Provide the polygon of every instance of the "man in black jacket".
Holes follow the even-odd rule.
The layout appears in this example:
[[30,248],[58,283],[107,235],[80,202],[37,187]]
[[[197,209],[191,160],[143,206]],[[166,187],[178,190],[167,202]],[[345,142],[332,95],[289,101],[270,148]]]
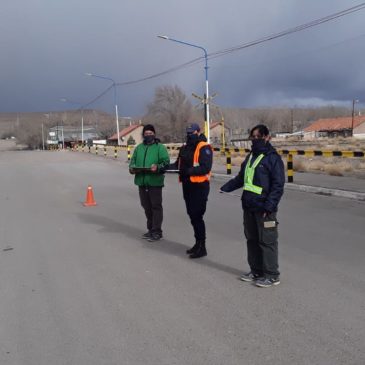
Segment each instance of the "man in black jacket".
[[205,213],[210,187],[209,183],[211,172],[213,155],[211,146],[207,142],[206,136],[200,133],[200,128],[198,124],[192,123],[186,130],[186,143],[181,147],[177,161],[170,165],[169,169],[179,169],[179,179],[182,183],[183,195],[185,201],[187,212],[190,218],[193,227],[196,242],[193,247],[186,251],[191,259],[199,258],[207,255],[206,246],[206,233],[205,224],[203,217]]
[[230,192],[243,187],[242,200],[242,205],[244,213],[244,231],[247,241],[247,253],[248,261],[251,271],[242,275],[241,280],[248,282],[253,282],[260,287],[268,287],[280,284],[280,274],[278,270],[278,234],[276,214],[279,202],[283,194],[285,181],[284,165],[281,158],[269,142],[270,137],[268,128],[264,125],[257,125],[250,131],[250,138],[252,142],[252,150],[242,164],[239,174],[221,187],[221,192]]

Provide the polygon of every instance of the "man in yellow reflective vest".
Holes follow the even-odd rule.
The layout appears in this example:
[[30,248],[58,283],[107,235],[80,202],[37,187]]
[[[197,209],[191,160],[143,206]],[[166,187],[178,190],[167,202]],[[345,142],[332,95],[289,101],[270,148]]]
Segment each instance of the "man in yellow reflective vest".
[[270,136],[268,128],[264,125],[257,125],[250,131],[250,138],[252,142],[252,150],[242,164],[239,174],[221,187],[221,192],[230,192],[243,187],[242,200],[242,205],[244,213],[244,231],[247,241],[247,255],[250,272],[244,273],[241,277],[241,281],[252,282],[257,286],[266,288],[280,284],[280,276],[278,262],[278,222],[276,216],[280,200],[283,194],[285,181],[284,165],[281,158],[269,142]]
[[182,184],[183,194],[186,206],[187,212],[189,216],[194,230],[195,240],[195,245],[186,251],[191,259],[199,258],[207,255],[206,244],[206,231],[205,224],[203,217],[205,213],[210,187],[210,178],[212,165],[213,155],[211,146],[207,142],[206,136],[200,133],[200,125],[193,123],[186,128],[186,143],[181,147],[177,161],[169,166],[169,169],[179,169],[179,179]]

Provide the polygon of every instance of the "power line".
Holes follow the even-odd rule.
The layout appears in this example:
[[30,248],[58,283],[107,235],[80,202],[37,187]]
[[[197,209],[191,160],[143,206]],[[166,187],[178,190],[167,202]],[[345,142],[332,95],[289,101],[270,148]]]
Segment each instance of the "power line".
[[83,105],[82,104],[82,108],[84,108],[92,104],[98,100],[103,96],[110,90],[115,86],[113,85],[110,86],[97,96],[92,99],[92,100],[88,102]]
[[[243,66],[242,63],[239,67],[239,68],[246,67],[257,67],[264,64],[276,62],[295,57],[304,56],[311,53],[324,51],[343,44],[348,44],[348,43],[359,39],[365,37],[365,33],[362,34],[354,37],[353,37],[345,39],[341,41],[326,45],[322,46],[318,48],[306,50],[286,55],[285,57],[272,58],[269,60],[260,61],[253,64]],[[239,66],[234,65],[232,66],[231,64],[230,68],[236,68]]]
[[[176,66],[165,71],[160,72],[140,79],[124,82],[119,83],[115,83],[115,86],[121,86],[130,85],[138,83],[145,81],[162,76],[169,73],[191,66],[200,62],[200,60],[204,57],[199,57],[180,65]],[[82,106],[84,108],[92,104],[98,100],[113,88],[113,84],[106,89],[87,103]]]
[[364,9],[365,7],[365,2],[358,5],[324,17],[286,30],[266,36],[262,38],[223,50],[212,53],[207,56],[211,59],[225,55],[231,53],[266,42],[279,38],[283,37],[287,35],[302,31],[319,25],[339,18]]
[[194,59],[185,63],[174,67],[162,72],[158,73],[139,79],[136,80],[119,83],[115,84],[118,86],[130,85],[132,84],[139,83],[145,81],[162,76],[169,73],[174,72],[179,70],[196,64],[200,62],[204,57],[203,56]]
[[[263,37],[253,41],[208,54],[208,59],[213,59],[227,55],[241,50],[247,48],[279,38],[311,28],[322,24],[345,16],[359,11],[365,9],[365,2],[360,4],[338,12],[303,24],[286,30]],[[124,82],[116,83],[115,86],[123,86],[135,84],[156,78],[191,66],[201,62],[204,57],[202,56],[169,69],[143,78]],[[90,105],[98,100],[108,92],[113,86],[113,84],[100,94],[84,105],[83,108]]]

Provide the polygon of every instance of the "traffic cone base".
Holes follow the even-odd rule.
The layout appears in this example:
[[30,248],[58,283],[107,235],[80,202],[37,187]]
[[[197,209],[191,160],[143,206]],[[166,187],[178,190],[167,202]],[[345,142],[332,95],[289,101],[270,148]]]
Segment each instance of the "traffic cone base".
[[87,189],[86,201],[82,204],[85,206],[95,206],[97,205],[94,199],[92,187],[89,185]]

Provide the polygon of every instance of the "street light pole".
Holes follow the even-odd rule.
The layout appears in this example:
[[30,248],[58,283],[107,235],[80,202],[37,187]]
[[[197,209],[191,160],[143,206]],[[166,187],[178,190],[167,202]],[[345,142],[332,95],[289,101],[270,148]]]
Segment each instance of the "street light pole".
[[43,152],[45,148],[44,137],[44,126],[42,122],[42,148]]
[[351,136],[353,137],[354,121],[354,115],[355,107],[355,103],[357,103],[360,101],[356,99],[353,99],[352,102],[352,117],[351,132]]
[[90,73],[85,73],[85,75],[92,77],[94,77],[111,81],[114,91],[114,96],[115,110],[116,118],[117,136],[118,146],[120,146],[121,145],[120,140],[119,120],[118,113],[117,98],[116,85],[115,81],[111,78],[104,76],[97,75]]
[[83,107],[81,107],[81,129],[82,137],[81,135],[82,143],[82,147],[84,144],[84,118],[83,120],[84,115],[83,110],[84,112]]
[[158,35],[158,39],[159,38],[171,41],[185,45],[201,49],[204,53],[205,63],[205,92],[204,97],[205,101],[204,102],[205,120],[207,127],[207,140],[209,144],[210,142],[210,124],[209,103],[209,92],[208,71],[208,55],[206,50],[204,47],[183,41],[171,38],[165,35]]

